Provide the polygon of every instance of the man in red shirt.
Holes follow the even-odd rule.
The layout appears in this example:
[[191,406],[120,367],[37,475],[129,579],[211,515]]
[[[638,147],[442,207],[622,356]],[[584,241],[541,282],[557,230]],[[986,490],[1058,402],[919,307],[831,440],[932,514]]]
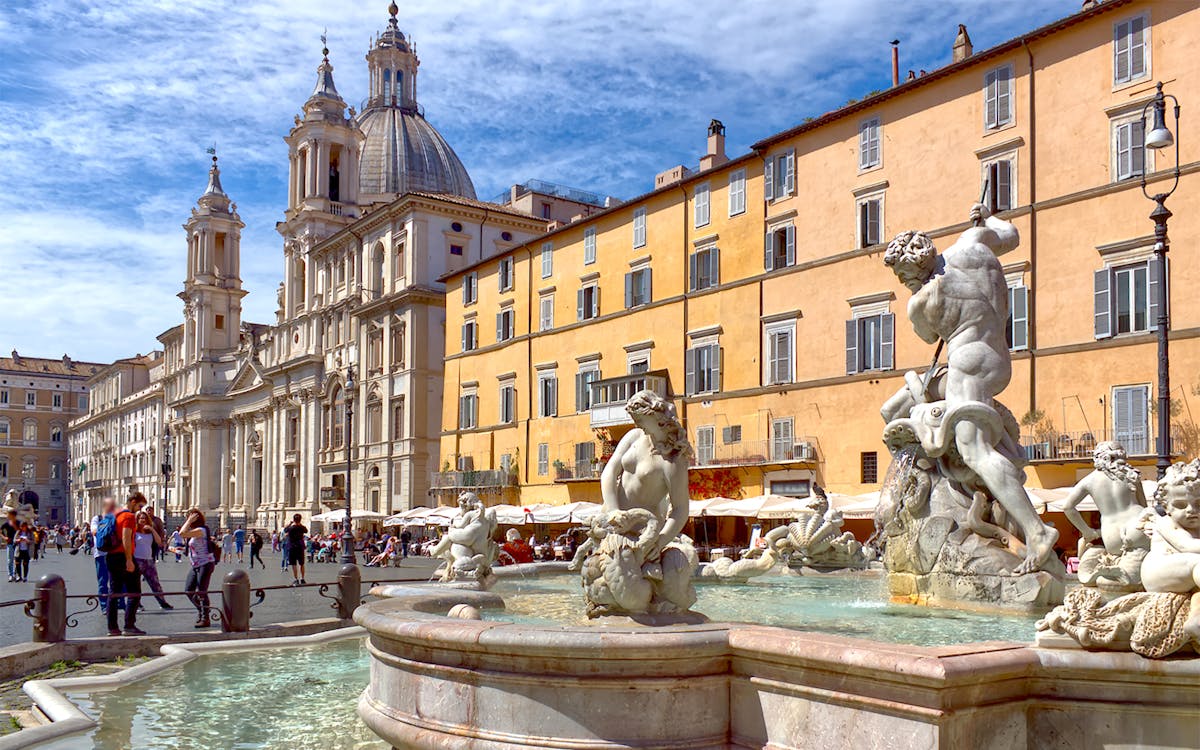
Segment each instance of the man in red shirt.
[[[115,522],[117,545],[106,553],[106,563],[110,578],[110,591],[115,601],[123,594],[135,594],[126,600],[123,635],[147,635],[136,626],[136,616],[140,601],[140,577],[134,558],[134,537],[136,522],[136,513],[146,505],[146,498],[139,492],[134,492],[127,499],[126,507],[116,511]],[[122,630],[117,627],[118,608],[110,602],[107,613],[108,632],[110,636],[122,636]]]

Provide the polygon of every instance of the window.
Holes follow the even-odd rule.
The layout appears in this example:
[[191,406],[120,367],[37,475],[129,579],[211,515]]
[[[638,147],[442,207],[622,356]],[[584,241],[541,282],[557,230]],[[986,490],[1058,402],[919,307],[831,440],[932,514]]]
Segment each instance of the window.
[[542,218],[547,220],[551,218],[552,212],[552,204],[547,202],[542,202],[541,207]]
[[877,452],[862,452],[860,455],[860,481],[864,484],[873,484],[878,482],[878,456]]
[[648,372],[650,368],[650,356],[649,352],[637,352],[639,353],[629,355],[627,361],[628,374],[636,374]]
[[549,278],[553,272],[553,244],[550,242],[544,242],[541,248],[541,274],[542,278]]
[[61,445],[63,441],[63,430],[61,426],[52,426],[50,433],[50,442],[55,445]]
[[988,72],[985,76],[985,129],[995,129],[1008,124],[1012,121],[1012,107],[1011,86],[1012,70],[1011,66],[1006,65]]
[[1149,425],[1149,385],[1115,387],[1113,390],[1113,427],[1114,439],[1123,444],[1129,455],[1145,455],[1151,452]]
[[1011,158],[1003,158],[982,165],[987,187],[985,197],[986,206],[993,212],[1006,211],[1012,209],[1016,203],[1013,178],[1013,162]]
[[595,456],[595,442],[588,441],[575,444],[574,448],[575,464],[575,478],[586,478],[594,476],[595,468],[594,462]]
[[687,395],[719,392],[721,382],[721,347],[715,342],[694,346],[685,352],[685,391]]
[[694,217],[694,226],[698,228],[706,226],[710,223],[710,193],[709,184],[706,182],[695,186],[693,199]]
[[578,290],[577,295],[577,320],[586,320],[596,318],[599,314],[599,303],[600,291],[598,286],[593,283],[585,286]]
[[858,205],[858,247],[863,248],[869,247],[879,244],[882,240],[883,216],[883,196],[876,196],[859,200]]
[[1113,147],[1114,157],[1113,168],[1114,182],[1142,176],[1146,172],[1144,140],[1145,131],[1144,122],[1139,114],[1136,119],[1122,121],[1113,123]]
[[462,288],[462,301],[464,305],[474,304],[477,300],[478,290],[478,277],[476,271],[463,275]]
[[26,459],[23,461],[22,474],[23,479],[30,481],[36,480],[36,462],[32,459]]
[[859,170],[866,170],[879,166],[881,162],[880,137],[880,118],[873,118],[862,123],[859,132]]
[[0,457],[0,480],[4,480],[8,478],[9,474],[8,467],[8,461],[7,457]]
[[511,257],[503,258],[499,261],[497,273],[499,291],[503,292],[512,290],[514,281],[513,276],[513,261]]
[[766,329],[767,368],[765,385],[775,385],[793,383],[794,373],[793,369],[795,326],[794,321],[787,324]]
[[645,246],[647,241],[646,226],[647,211],[643,206],[635,210],[633,216],[633,248],[639,248]]
[[460,396],[459,405],[459,429],[471,429],[477,427],[478,396],[473,393],[469,393]]
[[769,271],[791,266],[795,264],[795,227],[791,223],[781,226],[773,227],[766,233],[764,255],[764,270]]
[[1006,338],[1010,350],[1015,351],[1028,349],[1028,288],[1018,284],[1009,287],[1009,314],[1006,326]]
[[698,291],[714,287],[719,284],[719,249],[714,245],[698,249],[690,256],[689,267],[690,291]]
[[393,264],[394,279],[402,279],[406,277],[405,256],[405,244],[401,242],[396,244],[395,248]]
[[390,361],[394,368],[403,369],[406,361],[406,325],[402,322],[397,322],[393,321],[390,331]]
[[772,419],[771,424],[771,460],[776,461],[786,461],[792,459],[794,446],[793,435],[793,418]]
[[741,425],[731,425],[723,428],[722,433],[723,444],[735,444],[740,442],[742,437],[742,429]]
[[9,404],[10,400],[9,389],[0,389],[0,405],[5,405]]
[[715,428],[711,426],[706,426],[697,428],[696,437],[696,452],[697,464],[703,466],[712,465],[715,459],[714,443],[715,441]]
[[548,474],[549,468],[549,456],[548,443],[539,443],[537,447],[537,472],[539,476],[544,476]]
[[592,366],[585,369],[581,369],[575,376],[576,397],[576,412],[581,413],[590,410],[591,406],[591,383],[598,381],[601,377],[600,371],[596,366]]
[[1142,333],[1156,330],[1159,313],[1158,301],[1160,278],[1159,266],[1155,258],[1147,261],[1102,269],[1094,273],[1095,322],[1094,327],[1095,338],[1099,339],[1117,335]]
[[651,300],[651,270],[648,266],[631,271],[625,275],[625,307],[628,309],[639,306],[649,304]]
[[0,420],[0,445],[7,445],[10,441],[10,423],[6,420]]
[[[83,411],[86,411],[88,407],[88,395],[80,395],[78,398],[78,408]],[[3,402],[6,403],[6,401]]]
[[38,426],[36,421],[32,420],[26,420],[23,424],[23,440],[27,443],[36,442],[38,438]]
[[596,262],[596,249],[597,233],[595,227],[588,227],[584,232],[584,264],[589,265]]
[[366,411],[367,433],[366,438],[368,443],[377,443],[383,440],[382,423],[382,405],[376,392],[368,401]]
[[393,403],[392,410],[392,420],[391,424],[392,440],[398,440],[404,439],[406,433],[405,426],[405,397],[401,396]]
[[551,293],[547,295],[542,295],[539,300],[539,331],[546,331],[553,328],[554,297]]
[[846,360],[847,374],[877,370],[891,370],[894,365],[894,314],[882,313],[854,317],[846,322]]
[[454,256],[462,256],[464,251],[463,245],[453,244],[450,247],[450,254]]
[[778,200],[792,195],[795,191],[795,154],[794,149],[789,149],[784,152],[767,158],[764,167],[764,197],[766,201]]
[[463,352],[476,350],[478,343],[478,337],[477,324],[475,320],[468,320],[462,325],[461,340],[461,349]]
[[744,213],[746,209],[746,173],[745,169],[739,169],[729,173],[728,192],[728,212],[730,217]]
[[63,405],[63,394],[59,393],[53,393],[52,396],[52,404],[53,408],[61,409]]
[[503,310],[496,315],[496,338],[497,342],[504,342],[514,337],[514,321],[515,315],[514,310],[510,307]]
[[217,330],[224,330],[225,324],[225,316],[220,314],[216,315],[215,314],[214,327]]
[[1114,57],[1114,70],[1113,74],[1114,86],[1125,83],[1147,76],[1149,71],[1148,56],[1149,47],[1148,40],[1149,32],[1146,15],[1141,15],[1115,24],[1113,49]]
[[557,416],[557,402],[558,398],[556,373],[543,373],[538,375],[538,413],[540,417],[550,417]]
[[26,406],[36,406],[36,392],[31,390],[25,392],[25,402]]
[[515,421],[516,405],[516,390],[513,384],[510,382],[500,386],[499,393],[499,422],[502,424],[510,424]]

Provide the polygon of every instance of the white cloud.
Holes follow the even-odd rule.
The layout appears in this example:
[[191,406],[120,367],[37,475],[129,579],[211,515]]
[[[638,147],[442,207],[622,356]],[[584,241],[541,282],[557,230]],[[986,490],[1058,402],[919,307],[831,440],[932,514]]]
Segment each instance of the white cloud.
[[[155,335],[178,322],[185,247],[181,225],[205,183],[206,145],[218,144],[225,184],[247,224],[242,247],[247,320],[272,321],[280,262],[280,240],[274,229],[286,196],[286,149],[281,139],[314,84],[321,32],[326,26],[339,90],[351,104],[364,97],[367,40],[386,25],[385,1],[330,4],[321,0],[289,2],[125,0],[119,4],[23,0],[7,4],[0,30],[0,163],[11,197],[0,206],[0,335],[0,349],[67,350],[78,358],[110,359],[152,347]],[[1077,0],[1027,4],[978,4],[971,0],[748,2],[615,0],[601,5],[581,0],[541,3],[472,0],[468,2],[405,4],[399,24],[414,37],[422,62],[418,98],[470,170],[480,197],[491,195],[532,176],[626,197],[648,189],[654,173],[675,163],[697,161],[709,117],[726,122],[732,151],[889,82],[889,39],[902,38],[903,68],[933,68],[947,62],[957,23],[966,22],[979,49],[1078,8]]]

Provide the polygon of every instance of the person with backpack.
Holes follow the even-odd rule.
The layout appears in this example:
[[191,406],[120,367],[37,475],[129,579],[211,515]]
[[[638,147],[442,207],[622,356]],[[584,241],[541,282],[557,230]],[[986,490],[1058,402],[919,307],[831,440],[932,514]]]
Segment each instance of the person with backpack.
[[204,514],[197,508],[192,508],[187,513],[185,522],[178,532],[185,541],[191,567],[186,580],[185,587],[189,599],[198,610],[198,617],[195,628],[208,628],[211,624],[208,590],[217,559],[216,554],[220,549],[211,537],[211,533],[205,522]]
[[0,527],[0,533],[6,543],[7,549],[8,581],[13,582],[17,579],[14,570],[16,550],[15,539],[20,525],[17,519],[17,514],[16,510],[8,510],[6,521]]
[[292,521],[285,529],[287,540],[287,548],[286,561],[292,567],[293,580],[292,586],[305,584],[305,556],[307,528],[301,523],[302,517],[299,513],[295,513]]
[[[110,578],[107,566],[106,554],[100,549],[98,542],[98,534],[100,525],[103,519],[112,516],[116,508],[116,500],[110,497],[105,497],[102,502],[100,513],[92,518],[89,525],[89,545],[94,558],[95,569],[97,581],[101,612],[106,615],[109,607]],[[120,600],[116,604],[121,605]]]
[[31,549],[33,545],[33,533],[29,524],[22,521],[13,540],[16,547],[16,576],[14,580],[27,583],[29,570]]
[[97,549],[104,553],[112,600],[119,600],[123,594],[132,594],[125,602],[124,630],[117,627],[117,608],[110,605],[106,611],[109,636],[138,636],[147,634],[136,626],[136,618],[141,590],[140,583],[141,579],[134,557],[134,539],[137,513],[145,502],[145,498],[136,493],[128,498],[126,507],[118,509],[113,505],[115,512],[107,514],[99,521],[97,535]]
[[251,532],[249,537],[250,545],[250,567],[253,569],[256,559],[265,571],[266,566],[262,559],[261,554],[264,544],[264,539],[256,530]]

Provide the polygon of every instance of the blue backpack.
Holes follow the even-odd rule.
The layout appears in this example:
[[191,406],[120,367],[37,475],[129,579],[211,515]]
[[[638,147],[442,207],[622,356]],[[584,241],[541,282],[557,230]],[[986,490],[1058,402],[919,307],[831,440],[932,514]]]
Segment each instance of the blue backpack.
[[126,510],[121,510],[114,514],[107,514],[100,518],[95,536],[95,547],[101,551],[107,553],[115,551],[121,544],[121,540],[117,533],[116,517],[122,513],[130,512]]

